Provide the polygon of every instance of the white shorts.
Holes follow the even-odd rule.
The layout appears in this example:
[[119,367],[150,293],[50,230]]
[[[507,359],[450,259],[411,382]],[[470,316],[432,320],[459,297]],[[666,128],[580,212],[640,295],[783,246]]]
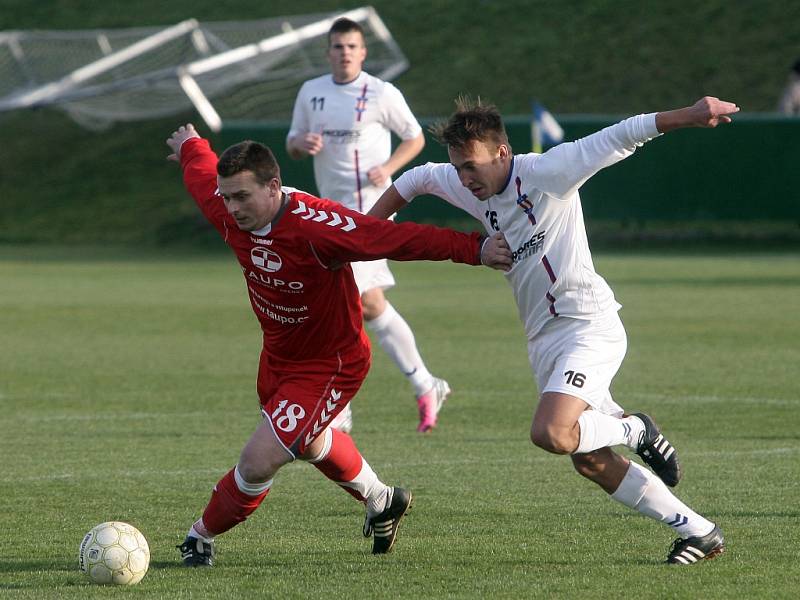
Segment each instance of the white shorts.
[[377,288],[386,289],[395,285],[395,280],[389,268],[387,259],[380,259],[375,261],[357,262],[350,263],[360,295],[369,290]]
[[529,360],[536,378],[540,394],[547,392],[563,393],[579,398],[596,410],[612,416],[621,416],[624,411],[613,399],[610,392],[610,385],[621,364],[627,349],[626,333],[618,314],[614,312],[600,317],[596,320],[583,320],[565,317],[556,318],[547,323],[528,345]]

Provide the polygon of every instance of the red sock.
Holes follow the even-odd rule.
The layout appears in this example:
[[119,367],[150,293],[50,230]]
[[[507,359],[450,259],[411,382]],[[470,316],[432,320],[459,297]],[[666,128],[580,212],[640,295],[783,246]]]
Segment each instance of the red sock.
[[336,483],[359,501],[366,502],[365,497],[357,490],[342,484],[353,481],[361,472],[364,461],[350,436],[336,429],[332,429],[332,440],[329,454],[322,460],[312,464],[329,479]]
[[234,475],[234,469],[231,469],[218,483],[213,490],[211,498],[202,516],[202,521],[209,533],[216,535],[223,533],[243,521],[256,510],[270,490],[268,489],[256,496],[247,495],[238,488]]

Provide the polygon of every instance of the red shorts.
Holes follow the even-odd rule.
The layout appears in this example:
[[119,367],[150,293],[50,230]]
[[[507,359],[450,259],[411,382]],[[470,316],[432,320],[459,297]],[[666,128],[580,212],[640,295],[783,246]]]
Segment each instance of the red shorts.
[[304,361],[281,361],[268,357],[262,351],[257,388],[263,415],[269,420],[276,435],[288,451],[295,457],[301,456],[309,444],[320,435],[357,393],[368,373],[371,358],[368,344],[356,346],[353,352],[339,354],[333,358]]

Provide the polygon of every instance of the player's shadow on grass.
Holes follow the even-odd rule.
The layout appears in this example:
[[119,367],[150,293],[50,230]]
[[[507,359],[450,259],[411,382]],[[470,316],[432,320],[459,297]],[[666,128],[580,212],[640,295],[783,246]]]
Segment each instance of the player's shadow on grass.
[[[60,580],[56,587],[74,587],[83,583],[82,578],[77,580],[69,579],[80,574],[76,563],[67,565],[45,560],[39,561],[24,561],[16,562],[0,561],[0,572],[5,580],[17,574],[25,582],[6,582],[0,583],[0,592],[7,590],[29,590],[43,588],[53,591],[54,587],[52,577]],[[46,574],[46,579],[31,580],[29,573],[37,573]]]
[[[77,559],[74,564],[67,565],[49,560],[42,560],[40,561],[22,561],[16,562],[0,561],[0,573],[29,572],[34,572],[53,573],[58,571],[73,573],[78,572]],[[8,584],[2,583],[0,588],[4,587]]]
[[614,285],[623,285],[627,284],[639,286],[655,287],[662,286],[695,286],[699,284],[705,287],[728,287],[732,286],[747,287],[778,286],[793,287],[798,286],[798,278],[791,276],[760,277],[754,274],[752,277],[728,277],[708,278],[704,279],[687,277],[683,278],[679,277],[647,280],[649,279],[621,277],[612,278]]
[[715,512],[713,517],[729,517],[734,518],[738,517],[775,518],[785,518],[796,519],[800,518],[800,511],[775,511],[771,512],[761,511],[726,511],[722,512]]
[[[193,569],[193,567],[187,567],[182,564],[178,556],[175,561],[150,561],[148,570],[176,569],[184,569],[188,571]],[[204,570],[202,567],[197,570]]]
[[[772,435],[737,436],[736,439],[742,440],[765,441],[790,440],[800,440],[800,434],[788,434]],[[776,450],[789,451],[796,451],[795,448],[781,448]],[[729,436],[724,439],[731,439]],[[800,407],[800,402],[798,404]]]

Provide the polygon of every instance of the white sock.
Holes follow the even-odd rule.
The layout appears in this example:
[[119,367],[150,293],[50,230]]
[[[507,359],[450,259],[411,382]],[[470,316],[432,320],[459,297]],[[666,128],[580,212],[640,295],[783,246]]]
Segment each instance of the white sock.
[[273,479],[264,482],[252,483],[244,480],[239,471],[237,464],[234,470],[234,479],[238,488],[241,492],[250,496],[258,496],[272,487]]
[[214,537],[210,535],[205,526],[201,518],[194,524],[193,524],[188,533],[188,535],[193,537],[198,538],[207,543],[211,543],[214,541]]
[[580,432],[579,445],[573,454],[587,453],[601,448],[624,444],[633,450],[637,447],[639,438],[644,429],[642,421],[635,417],[619,418],[604,414],[595,410],[586,410],[580,416],[578,420]]
[[611,498],[647,516],[672,527],[683,538],[706,535],[713,530],[714,524],[692,510],[671,493],[665,484],[655,475],[637,463],[631,461],[628,471],[616,491],[612,494]]
[[366,501],[367,512],[370,516],[381,513],[391,501],[391,494],[392,488],[381,482],[366,460],[362,458],[362,467],[360,471],[353,480],[346,482],[338,482],[339,485],[351,488],[359,493]]
[[367,504],[367,513],[371,516],[379,514],[385,510],[391,503],[393,494],[393,488],[389,486],[384,486],[384,489],[372,499],[369,500]]
[[370,321],[366,321],[367,327],[374,332],[380,345],[410,382],[418,396],[428,392],[433,386],[433,377],[427,369],[418,351],[413,333],[408,324],[388,301],[382,314]]

